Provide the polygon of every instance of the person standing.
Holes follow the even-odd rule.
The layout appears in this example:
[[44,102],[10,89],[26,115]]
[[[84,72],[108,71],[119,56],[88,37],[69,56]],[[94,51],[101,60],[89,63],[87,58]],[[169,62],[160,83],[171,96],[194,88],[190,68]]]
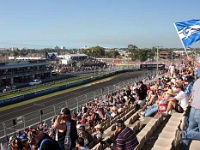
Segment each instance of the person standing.
[[174,77],[175,71],[175,66],[172,62],[171,65],[169,67],[169,72],[171,77]]
[[[185,130],[182,131],[178,129],[176,132],[175,140],[174,142],[174,146],[176,147],[178,146],[180,142],[182,142],[180,146],[181,148],[181,150],[189,150],[189,148],[191,140],[200,140],[200,131],[199,133],[200,125],[200,98],[199,100],[200,94],[200,78],[194,82],[192,92],[192,99],[190,112],[189,117],[189,124],[187,130],[183,131]],[[193,62],[193,63],[196,67],[200,68],[200,63],[196,61],[191,57],[188,57],[188,60]]]
[[75,149],[76,143],[75,143],[77,138],[78,138],[76,126],[76,124],[75,120],[72,120],[71,117],[71,113],[69,109],[67,108],[62,108],[59,117],[58,115],[54,123],[54,128],[56,129],[55,134],[55,140],[58,141],[58,142],[64,150],[71,150]]

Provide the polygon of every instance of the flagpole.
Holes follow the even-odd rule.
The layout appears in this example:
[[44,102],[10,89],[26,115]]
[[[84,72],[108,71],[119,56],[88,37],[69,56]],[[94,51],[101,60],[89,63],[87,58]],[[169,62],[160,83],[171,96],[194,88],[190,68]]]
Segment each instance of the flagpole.
[[[188,58],[188,54],[186,49],[184,45],[182,40],[181,40],[180,36],[178,36],[181,42],[187,56]],[[175,27],[177,34],[179,35],[177,28],[175,24],[176,23],[173,23]]]

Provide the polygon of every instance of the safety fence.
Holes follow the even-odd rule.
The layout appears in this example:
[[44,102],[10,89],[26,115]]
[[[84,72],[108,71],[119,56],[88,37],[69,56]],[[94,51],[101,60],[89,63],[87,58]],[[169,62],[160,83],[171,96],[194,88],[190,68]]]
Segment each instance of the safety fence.
[[[122,89],[127,86],[137,82],[144,79],[148,76],[152,76],[156,73],[153,71],[149,71],[149,73],[144,75],[145,76],[139,76],[126,81],[120,82],[110,86],[104,87],[104,90],[100,89],[90,92],[80,96],[69,99],[68,100],[64,102],[58,103],[54,105],[43,108],[39,110],[34,111],[19,117],[10,119],[0,124],[1,143],[3,143],[7,142],[7,137],[11,135],[17,131],[23,130],[29,126],[36,127],[41,120],[45,120],[49,125],[52,118],[60,113],[61,108],[66,107],[70,108],[72,112],[74,111],[78,111],[81,106],[86,103],[92,101],[96,98],[100,97],[104,97],[104,96],[120,89]],[[62,98],[65,99],[65,97]]]

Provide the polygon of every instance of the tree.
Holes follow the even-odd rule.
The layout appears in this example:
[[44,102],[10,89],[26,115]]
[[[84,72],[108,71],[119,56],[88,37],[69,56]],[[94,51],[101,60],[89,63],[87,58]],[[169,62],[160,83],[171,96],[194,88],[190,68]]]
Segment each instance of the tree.
[[119,52],[115,50],[111,50],[111,51],[106,52],[105,56],[109,58],[117,58],[115,57],[120,56]]
[[128,47],[128,49],[130,52],[137,49],[139,48],[135,45],[129,44]]
[[150,49],[146,50],[136,50],[133,52],[133,56],[132,60],[136,61],[135,60],[145,61],[149,58],[153,58],[155,54],[154,51],[153,51]]
[[92,47],[88,49],[84,50],[84,53],[88,55],[88,56],[97,57],[105,57],[105,49],[103,47],[97,46],[96,47]]

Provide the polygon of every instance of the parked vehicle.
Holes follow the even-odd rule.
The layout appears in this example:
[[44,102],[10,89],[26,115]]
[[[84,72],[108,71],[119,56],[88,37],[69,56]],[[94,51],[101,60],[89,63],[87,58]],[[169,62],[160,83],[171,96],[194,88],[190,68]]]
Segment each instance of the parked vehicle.
[[30,85],[37,85],[42,83],[43,82],[39,79],[35,79],[28,84]]

